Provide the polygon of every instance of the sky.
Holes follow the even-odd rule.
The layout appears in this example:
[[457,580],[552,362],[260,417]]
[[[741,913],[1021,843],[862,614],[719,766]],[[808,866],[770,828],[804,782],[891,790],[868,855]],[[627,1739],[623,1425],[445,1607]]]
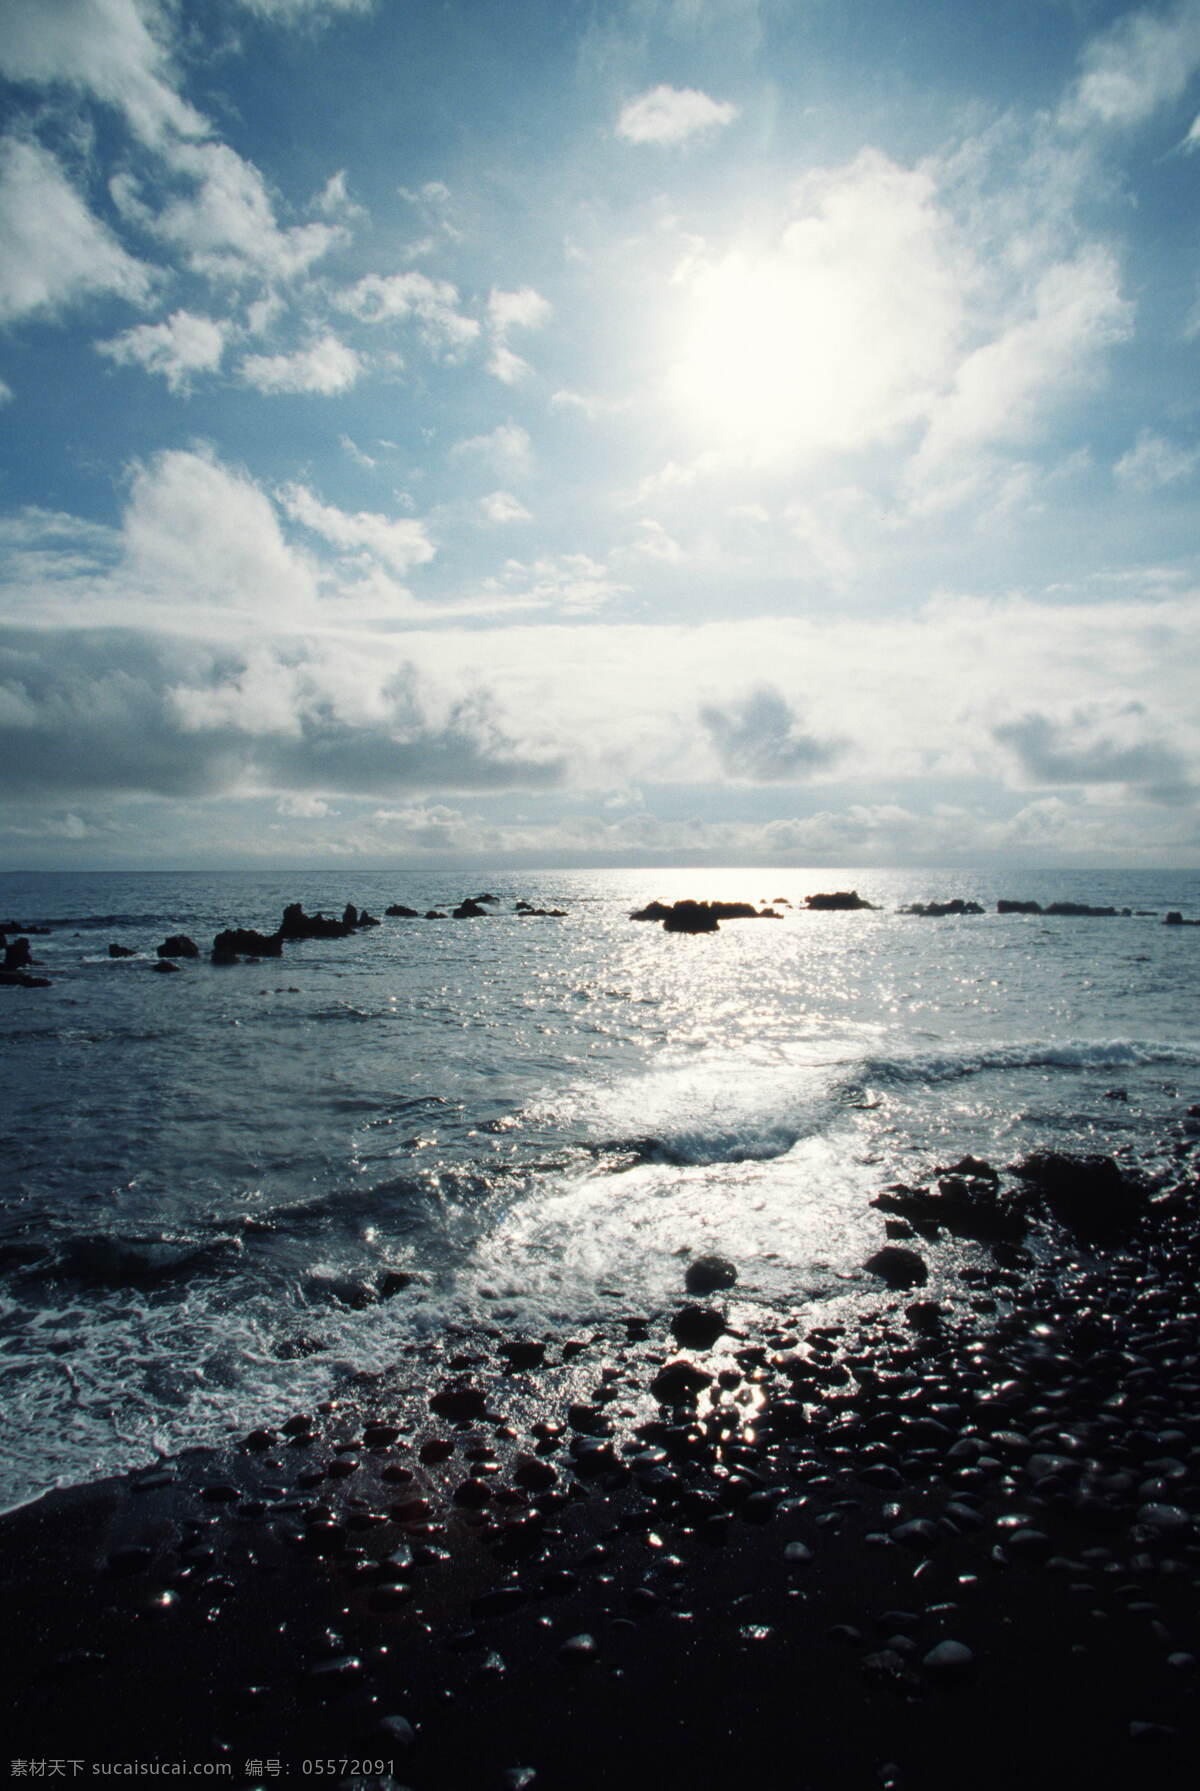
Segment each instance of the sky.
[[1132,9],[1088,0],[445,0],[0,0],[0,864],[12,869],[643,864],[1200,866],[1200,230],[1200,0]]

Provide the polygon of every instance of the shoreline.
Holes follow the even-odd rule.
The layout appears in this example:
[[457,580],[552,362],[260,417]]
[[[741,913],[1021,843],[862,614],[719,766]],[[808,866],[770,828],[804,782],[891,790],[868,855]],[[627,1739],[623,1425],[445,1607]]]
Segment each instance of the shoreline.
[[[1200,1772],[1200,1295],[1200,1190],[1193,1138],[1176,1145],[1177,1172],[1125,1227],[1082,1246],[1064,1232],[1046,1261],[997,1247],[969,1308],[886,1287],[843,1325],[812,1326],[786,1305],[716,1346],[723,1292],[681,1293],[673,1328],[632,1315],[547,1349],[536,1339],[452,1338],[424,1361],[426,1385],[405,1366],[233,1450],[195,1449],[155,1468],[47,1494],[0,1517],[5,1572],[3,1666],[13,1759],[209,1763],[240,1784],[313,1775],[304,1762],[331,1761],[333,1773],[433,1791],[645,1785],[667,1774],[692,1786],[889,1787],[1095,1784],[1185,1786]],[[338,1762],[389,1765],[356,1775]]]

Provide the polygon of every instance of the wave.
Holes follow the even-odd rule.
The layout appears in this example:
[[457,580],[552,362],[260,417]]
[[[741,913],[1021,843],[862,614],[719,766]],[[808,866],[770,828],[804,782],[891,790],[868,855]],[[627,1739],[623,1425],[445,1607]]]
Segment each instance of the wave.
[[74,1234],[52,1242],[43,1258],[28,1268],[39,1279],[69,1279],[112,1286],[154,1283],[219,1271],[237,1261],[242,1253],[242,1239],[228,1234],[210,1238],[159,1236],[125,1236],[107,1233]]
[[869,1058],[859,1066],[858,1075],[887,1084],[939,1083],[990,1072],[1042,1068],[1081,1071],[1129,1069],[1158,1066],[1181,1068],[1200,1068],[1200,1047],[1186,1044],[1138,1041],[1066,1041],[1053,1043],[1023,1042],[1002,1045],[915,1052],[906,1056]]

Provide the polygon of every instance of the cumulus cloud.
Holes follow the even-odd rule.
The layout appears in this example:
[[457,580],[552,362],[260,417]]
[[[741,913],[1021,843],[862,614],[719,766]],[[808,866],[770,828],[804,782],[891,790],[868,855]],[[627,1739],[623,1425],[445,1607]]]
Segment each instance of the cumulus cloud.
[[1037,712],[994,728],[995,739],[1015,753],[1024,777],[1031,783],[1050,785],[1123,785],[1141,787],[1153,799],[1170,802],[1195,799],[1183,756],[1148,727],[1143,705],[1131,702],[1118,710],[1081,710],[1062,720]]
[[485,691],[445,695],[428,689],[414,668],[400,659],[380,667],[377,653],[339,653],[335,645],[236,649],[130,630],[0,631],[0,752],[8,769],[5,794],[11,799],[111,792],[190,797],[251,791],[386,794],[552,787],[562,776],[562,763],[552,755],[524,751],[496,715]]
[[121,364],[136,364],[163,376],[172,392],[187,393],[194,374],[218,371],[228,331],[227,325],[181,309],[161,323],[140,325],[106,341],[96,342],[96,350]]
[[248,477],[228,469],[207,453],[172,449],[136,470],[123,523],[126,573],[135,586],[169,605],[204,603],[256,613],[302,613],[316,600],[316,572],[308,561],[285,542],[271,501]]
[[282,229],[275,218],[274,206],[260,171],[226,144],[175,142],[166,157],[172,173],[187,180],[192,190],[172,196],[153,220],[154,230],[183,253],[193,270],[214,278],[238,281],[251,277],[288,281],[304,271],[346,238],[341,227],[316,222]]
[[932,406],[928,429],[909,470],[912,487],[936,498],[956,496],[974,477],[973,455],[991,445],[1019,443],[1034,433],[1050,403],[1098,378],[1103,351],[1131,335],[1133,307],[1121,294],[1119,269],[1110,251],[1094,246],[1047,269],[1037,281],[1026,314],[960,362],[950,390]]
[[453,355],[473,343],[481,333],[480,323],[459,310],[459,292],[451,282],[432,278],[416,271],[388,276],[369,274],[334,297],[338,306],[366,324],[416,319],[426,344],[434,351]]
[[527,473],[532,469],[533,461],[532,439],[522,425],[509,422],[498,426],[490,432],[465,439],[455,444],[452,452],[457,456],[463,455],[478,456],[501,474]]
[[1151,430],[1140,431],[1135,445],[1119,458],[1113,468],[1115,479],[1137,492],[1144,494],[1191,477],[1200,461],[1200,451],[1183,449]]
[[488,303],[488,316],[492,339],[492,350],[488,370],[505,383],[514,385],[529,372],[528,364],[510,348],[508,339],[512,329],[529,330],[539,328],[552,316],[552,307],[546,299],[532,288],[527,287],[514,291],[492,290]]
[[7,0],[0,21],[0,70],[15,81],[72,86],[122,110],[136,134],[151,145],[159,143],[168,130],[187,137],[207,134],[206,120],[179,95],[169,47],[172,15],[159,0]]
[[480,499],[480,506],[486,521],[499,525],[532,521],[530,511],[512,494],[502,490],[497,490]]
[[661,83],[627,103],[620,113],[616,127],[617,135],[626,141],[637,144],[675,145],[684,142],[700,133],[707,133],[726,126],[738,115],[738,107],[728,102],[719,102],[697,89],[677,89]]
[[853,450],[888,438],[923,416],[952,373],[966,320],[961,253],[939,202],[935,179],[927,170],[904,168],[877,150],[866,150],[845,166],[814,171],[796,186],[786,223],[732,247],[690,243],[673,275],[677,294],[666,386],[676,410],[708,451],[761,461]]
[[709,735],[725,775],[758,783],[797,782],[831,765],[844,750],[844,742],[823,740],[801,730],[797,717],[780,692],[769,685],[760,685],[745,697],[726,706],[706,705],[700,709],[700,720]]
[[327,332],[306,347],[289,354],[253,355],[244,358],[239,369],[242,380],[265,394],[296,393],[334,395],[349,389],[357,381],[363,366],[358,355],[331,332]]
[[322,502],[305,486],[293,484],[282,490],[281,500],[288,515],[344,552],[364,552],[379,560],[402,576],[415,566],[431,561],[436,551],[424,523],[410,518],[391,519],[379,514],[361,512],[349,513]]
[[1070,127],[1128,128],[1140,124],[1162,105],[1178,100],[1200,64],[1200,9],[1193,0],[1184,0],[1165,11],[1145,9],[1123,15],[1111,28],[1092,39],[1084,49],[1080,75],[1061,108],[1061,120]]
[[137,304],[147,300],[153,277],[150,268],[129,256],[106,226],[90,211],[54,156],[34,143],[10,136],[0,143],[0,235],[6,247],[0,262],[0,323],[32,313],[55,311],[92,294],[111,293]]
[[284,24],[290,24],[326,19],[336,14],[367,13],[373,9],[376,0],[238,0],[239,5],[262,19]]

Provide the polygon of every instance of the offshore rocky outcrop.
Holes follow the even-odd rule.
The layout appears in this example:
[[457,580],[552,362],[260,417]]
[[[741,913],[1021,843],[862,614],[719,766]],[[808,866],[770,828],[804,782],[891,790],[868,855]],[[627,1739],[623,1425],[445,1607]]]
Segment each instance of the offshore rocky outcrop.
[[839,911],[876,910],[879,906],[861,897],[855,889],[850,891],[820,892],[805,897],[805,907],[811,911]]
[[629,915],[634,920],[661,921],[666,931],[698,934],[718,931],[720,920],[743,919],[782,919],[773,909],[756,909],[753,904],[742,902],[706,902],[687,898],[668,905],[655,901]]

